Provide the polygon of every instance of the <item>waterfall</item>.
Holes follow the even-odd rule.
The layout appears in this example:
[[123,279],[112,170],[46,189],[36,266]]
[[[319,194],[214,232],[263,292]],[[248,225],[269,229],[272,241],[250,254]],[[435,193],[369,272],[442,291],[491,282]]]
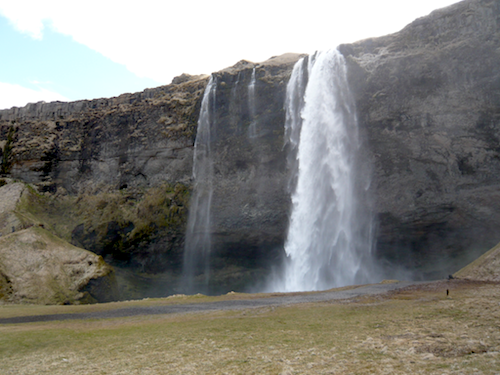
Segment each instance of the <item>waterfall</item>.
[[292,197],[292,207],[285,249],[287,256],[283,273],[271,283],[270,289],[277,291],[295,291],[320,290],[370,281],[374,279],[370,257],[372,248],[372,219],[361,202],[366,201],[366,191],[369,185],[369,173],[363,172],[358,156],[360,148],[354,102],[347,82],[345,61],[337,49],[324,52],[318,52],[297,62],[294,68],[288,85],[285,106],[286,114],[285,135],[289,152],[288,163],[291,171],[290,186]]
[[201,279],[197,277],[196,282],[199,286],[195,290],[207,289],[210,274],[209,269],[211,246],[211,206],[213,191],[213,183],[214,175],[211,144],[214,137],[216,85],[216,79],[212,76],[209,81],[203,96],[197,130],[196,140],[194,145],[193,176],[194,185],[189,212],[185,242],[182,284],[184,290],[188,293],[194,292],[195,277],[202,275]]
[[256,71],[255,66],[252,71],[251,79],[248,88],[248,102],[249,114],[251,121],[249,128],[249,137],[254,139],[257,135],[257,126],[255,117],[256,113],[255,93],[256,75]]

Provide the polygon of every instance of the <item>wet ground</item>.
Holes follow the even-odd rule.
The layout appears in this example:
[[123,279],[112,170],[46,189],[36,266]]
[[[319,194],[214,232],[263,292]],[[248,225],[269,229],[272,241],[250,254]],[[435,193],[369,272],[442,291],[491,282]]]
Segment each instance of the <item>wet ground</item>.
[[[308,293],[292,293],[276,295],[260,298],[253,298],[249,294],[247,299],[228,300],[212,302],[180,304],[175,304],[159,306],[147,306],[120,308],[110,310],[84,313],[56,314],[28,316],[23,316],[0,319],[0,324],[11,324],[82,319],[102,319],[126,317],[144,315],[177,314],[219,310],[236,310],[272,306],[280,306],[304,303],[321,302],[340,300],[346,300],[363,296],[383,294],[389,292],[398,290],[409,287],[427,284],[428,283],[401,281],[400,282],[365,285],[346,290],[331,290],[322,292]],[[433,282],[428,285],[436,284],[435,289],[438,282]]]

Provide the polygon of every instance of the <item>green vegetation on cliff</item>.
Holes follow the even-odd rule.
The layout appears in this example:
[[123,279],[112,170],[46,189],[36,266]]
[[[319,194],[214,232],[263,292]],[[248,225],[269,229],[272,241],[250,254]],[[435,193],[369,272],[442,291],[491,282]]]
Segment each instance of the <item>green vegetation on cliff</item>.
[[0,149],[1,162],[0,167],[0,175],[4,175],[9,173],[11,167],[12,161],[12,145],[16,129],[14,126],[10,126],[7,135],[7,139],[4,143],[3,148],[1,146]]
[[189,199],[189,190],[185,185],[179,184],[172,185],[166,183],[158,187],[126,189],[119,190],[107,189],[92,193],[83,193],[76,196],[60,194],[39,193],[29,186],[29,194],[24,194],[16,212],[19,219],[27,225],[32,224],[41,225],[54,234],[73,244],[103,256],[111,263],[125,265],[154,273],[178,266],[180,259],[183,243],[181,239],[184,233]]

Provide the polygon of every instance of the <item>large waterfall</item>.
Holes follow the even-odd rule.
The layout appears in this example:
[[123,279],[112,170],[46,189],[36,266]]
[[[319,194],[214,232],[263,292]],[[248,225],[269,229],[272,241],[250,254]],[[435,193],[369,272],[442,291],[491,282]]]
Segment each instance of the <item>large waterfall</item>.
[[[216,79],[212,76],[209,81],[204,93],[202,101],[194,150],[193,171],[194,188],[191,200],[186,234],[182,285],[185,292],[201,291],[208,290],[208,285],[210,274],[211,230],[211,207],[212,201],[214,172],[211,145],[213,138],[215,110],[216,86]],[[202,275],[202,280],[195,280],[197,275]],[[199,284],[195,287],[194,283]]]
[[297,61],[287,88],[285,129],[289,151],[289,166],[292,172],[290,183],[292,195],[292,208],[285,248],[287,257],[283,274],[274,280],[270,289],[282,291],[295,291],[318,290],[371,281],[374,277],[370,258],[372,247],[372,219],[365,207],[369,176],[358,157],[360,145],[354,104],[347,81],[345,60],[337,50],[317,53]]

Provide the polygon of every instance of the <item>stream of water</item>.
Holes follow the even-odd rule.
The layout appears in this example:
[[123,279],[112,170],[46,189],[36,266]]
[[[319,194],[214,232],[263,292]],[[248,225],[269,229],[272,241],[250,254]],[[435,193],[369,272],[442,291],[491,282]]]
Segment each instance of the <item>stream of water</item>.
[[211,231],[211,206],[212,202],[214,173],[211,147],[215,123],[214,119],[215,115],[216,81],[212,76],[209,81],[203,96],[198,124],[196,139],[194,148],[193,175],[194,186],[190,204],[186,235],[184,254],[183,277],[182,283],[184,292],[189,293],[202,291],[207,288],[210,276]]
[[269,289],[276,291],[297,291],[320,290],[371,281],[374,276],[371,270],[372,231],[373,220],[359,202],[367,200],[365,196],[369,181],[368,176],[360,176],[358,168],[359,163],[358,156],[360,147],[354,102],[347,82],[346,65],[342,55],[336,49],[318,53],[298,61],[294,68],[287,88],[285,133],[289,150],[288,162],[291,172],[290,187],[292,194],[292,208],[285,248],[287,257],[282,274],[274,278]]
[[256,82],[256,71],[255,66],[252,71],[250,82],[248,88],[248,101],[249,113],[251,120],[249,127],[249,137],[254,139],[257,135],[256,112],[255,86]]

